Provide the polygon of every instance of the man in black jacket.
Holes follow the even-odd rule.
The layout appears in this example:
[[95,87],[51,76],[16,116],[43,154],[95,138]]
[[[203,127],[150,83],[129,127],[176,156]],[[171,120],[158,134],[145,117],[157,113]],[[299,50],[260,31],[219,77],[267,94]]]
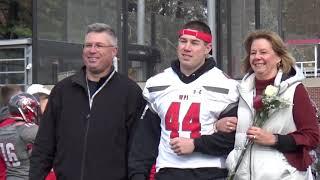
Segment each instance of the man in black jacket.
[[134,82],[128,78],[123,76],[116,72],[112,64],[113,59],[117,53],[117,39],[114,30],[106,24],[96,23],[88,26],[88,30],[86,35],[82,54],[84,65],[80,72],[57,83],[51,92],[46,110],[45,111],[33,149],[31,160],[30,175],[30,180],[39,180],[44,178],[53,166],[58,180],[98,180],[102,179],[115,180],[127,179],[127,153],[129,146],[132,128],[135,121],[145,106],[140,87]]

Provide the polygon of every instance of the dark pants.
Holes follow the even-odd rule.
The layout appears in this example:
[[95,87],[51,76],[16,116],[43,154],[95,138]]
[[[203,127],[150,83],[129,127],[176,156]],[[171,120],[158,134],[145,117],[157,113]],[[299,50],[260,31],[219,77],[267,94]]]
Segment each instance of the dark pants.
[[188,169],[168,168],[162,168],[156,173],[155,178],[157,180],[222,180],[226,179],[228,173],[227,169],[213,168],[206,168]]

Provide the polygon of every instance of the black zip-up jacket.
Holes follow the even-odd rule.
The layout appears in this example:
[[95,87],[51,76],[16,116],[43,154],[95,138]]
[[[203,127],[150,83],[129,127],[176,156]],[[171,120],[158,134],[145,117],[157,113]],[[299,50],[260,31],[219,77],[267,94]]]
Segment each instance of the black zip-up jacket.
[[96,93],[90,93],[93,95],[90,100],[85,75],[85,67],[79,73],[63,80],[54,87],[49,97],[49,101],[38,132],[33,149],[30,168],[30,180],[41,180],[45,177],[53,166],[58,180],[99,180],[103,179],[114,180],[122,180],[127,179],[127,155],[129,147],[132,127],[135,121],[140,114],[145,105],[140,87],[133,81],[115,72],[113,68],[110,73],[99,81]]
[[[151,167],[155,162],[158,153],[158,149],[161,133],[160,121],[161,122],[160,117],[149,109],[146,109],[138,123],[135,132],[132,146],[129,157],[129,180],[147,180],[149,176]],[[218,132],[211,135],[203,135],[198,138],[194,139],[195,150],[193,151],[216,156],[226,156],[234,148],[235,132],[228,133]],[[186,83],[190,83],[209,70],[215,67],[215,60],[212,58],[206,60],[204,65],[197,70],[190,76],[185,76],[180,70],[180,65],[178,60],[174,61],[171,66],[182,82]],[[219,119],[226,117],[237,117],[238,102],[229,106],[220,114]],[[211,168],[205,168],[217,177],[227,177],[227,169]]]

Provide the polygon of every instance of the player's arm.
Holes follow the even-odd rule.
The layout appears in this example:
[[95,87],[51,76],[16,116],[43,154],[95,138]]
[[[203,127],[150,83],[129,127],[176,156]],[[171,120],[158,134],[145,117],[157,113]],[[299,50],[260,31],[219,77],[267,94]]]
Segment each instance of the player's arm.
[[153,165],[158,154],[158,147],[160,139],[161,128],[160,127],[160,120],[159,116],[151,111],[150,109],[146,108],[145,111],[136,125],[129,154],[128,163],[128,171],[130,180],[144,180],[148,179],[152,165]]
[[38,129],[38,125],[37,125],[33,123],[23,123],[22,125],[18,125],[17,127],[17,131],[20,137],[26,145],[26,148],[29,153],[30,154],[31,154],[33,145],[35,140]]
[[[226,132],[218,131],[210,135],[203,135],[198,138],[194,139],[194,147],[195,145],[194,151],[196,152],[200,152],[206,154],[214,155],[218,156],[222,155],[226,155],[232,150],[234,146],[235,136],[235,131],[233,130],[234,131]],[[226,117],[237,117],[237,115],[238,103],[232,103],[234,104],[230,104],[220,115],[218,121],[222,119],[226,119]]]
[[21,125],[17,128],[20,136],[23,141],[28,144],[28,143],[32,143],[33,144],[36,137],[36,136],[38,129],[38,125],[37,125],[33,123],[23,123],[25,124]]
[[[214,155],[218,156],[221,155],[225,155],[233,149],[234,143],[235,129],[237,120],[235,116],[237,115],[237,110],[238,104],[234,103],[229,105],[225,110],[225,111],[220,114],[218,122],[216,124],[218,128],[214,132],[212,135],[203,135],[198,138],[194,139],[187,138],[181,137],[174,138],[170,140],[171,149],[178,155],[185,155],[189,154],[193,152],[200,152],[206,154]],[[225,131],[225,127],[231,127],[231,123],[234,130],[230,130]],[[236,122],[234,124],[230,122]]]

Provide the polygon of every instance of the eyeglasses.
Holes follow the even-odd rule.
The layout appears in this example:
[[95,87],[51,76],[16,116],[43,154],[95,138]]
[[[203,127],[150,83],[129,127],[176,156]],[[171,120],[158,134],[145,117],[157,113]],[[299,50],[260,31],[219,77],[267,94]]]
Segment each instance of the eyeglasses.
[[102,50],[100,49],[111,47],[115,47],[113,45],[109,45],[99,44],[95,44],[87,43],[86,45],[85,43],[83,47],[86,49],[90,49],[93,48],[97,50]]

